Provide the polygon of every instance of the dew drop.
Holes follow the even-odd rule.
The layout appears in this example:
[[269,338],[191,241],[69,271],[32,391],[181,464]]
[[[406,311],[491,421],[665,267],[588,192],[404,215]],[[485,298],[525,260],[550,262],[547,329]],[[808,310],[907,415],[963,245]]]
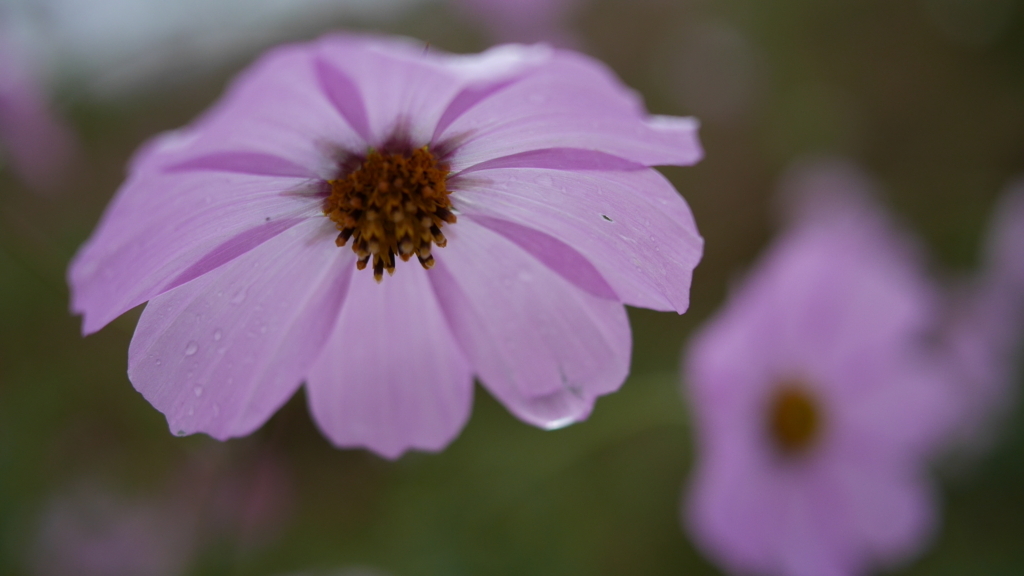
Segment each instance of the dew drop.
[[216,341],[220,341],[222,337],[222,332],[220,329],[216,329],[213,334],[213,340]]
[[247,293],[247,287],[243,287],[235,293],[231,300],[231,304],[240,304],[246,299]]
[[161,361],[158,357],[154,362],[156,366],[161,366],[162,364],[162,359]]
[[191,356],[195,354],[198,350],[198,343],[195,341],[190,341],[185,348],[184,353],[187,356]]
[[200,397],[201,396],[203,392],[203,388],[201,386],[197,386],[195,387],[194,388],[194,393],[196,397]]
[[194,415],[194,407],[192,407],[190,406],[187,413],[189,417]]

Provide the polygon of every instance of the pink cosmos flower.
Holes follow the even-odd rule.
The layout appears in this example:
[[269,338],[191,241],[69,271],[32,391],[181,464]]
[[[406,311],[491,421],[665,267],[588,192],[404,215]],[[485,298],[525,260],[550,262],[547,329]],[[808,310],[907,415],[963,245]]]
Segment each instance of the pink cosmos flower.
[[239,76],[219,103],[187,128],[155,138],[131,162],[129,177],[69,269],[73,309],[84,314],[84,333],[94,332],[127,310],[149,300],[129,349],[129,377],[137,389],[166,416],[175,434],[203,432],[220,439],[248,434],[261,425],[305,382],[312,417],[336,446],[364,446],[391,458],[410,448],[438,450],[451,441],[469,417],[474,376],[519,418],[551,429],[586,418],[597,396],[617,390],[628,373],[631,335],[623,304],[684,312],[692,274],[703,246],[686,203],[651,164],[694,164],[702,156],[693,119],[646,116],[639,98],[592,58],[539,46],[500,46],[473,57],[442,54],[407,40],[338,35],[272,50]]
[[685,362],[687,390],[697,430],[698,462],[686,499],[685,521],[697,544],[731,573],[797,576],[842,576],[862,573],[871,567],[895,563],[920,550],[934,526],[937,512],[922,465],[948,431],[953,413],[946,386],[922,339],[934,322],[935,294],[916,269],[911,252],[864,196],[847,193],[860,177],[828,166],[802,181],[820,193],[803,204],[799,222],[779,239],[731,297],[725,308],[691,340]]

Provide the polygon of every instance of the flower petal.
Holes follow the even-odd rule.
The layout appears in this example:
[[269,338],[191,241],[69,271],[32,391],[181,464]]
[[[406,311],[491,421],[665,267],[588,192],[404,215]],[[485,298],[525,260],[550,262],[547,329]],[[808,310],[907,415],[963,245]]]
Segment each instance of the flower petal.
[[165,170],[171,172],[184,172],[196,170],[203,170],[233,172],[256,175],[307,178],[315,177],[313,173],[308,169],[276,156],[257,152],[232,152],[217,152],[201,156],[192,157],[184,161],[168,166]]
[[[452,121],[464,111],[491,94],[530,65],[547,57],[551,51],[545,47],[500,46],[473,57],[429,52],[429,47],[415,41],[341,35],[325,37],[319,41],[317,63],[322,84],[343,115],[361,132],[365,131],[373,146],[380,146],[396,135],[406,137],[416,146],[429,144],[438,127]],[[361,94],[365,107],[361,109],[353,104],[353,94]]]
[[684,522],[696,544],[724,563],[730,571],[738,573],[755,573],[770,572],[777,563],[777,531],[786,506],[784,487],[761,467],[755,447],[736,441],[723,443],[716,452],[704,450],[691,478],[687,492]]
[[368,270],[352,274],[347,302],[322,353],[309,372],[308,395],[311,413],[324,434],[338,447],[366,447],[388,458],[396,458],[408,449],[439,450],[449,444],[466,423],[471,409],[473,380],[469,367],[442,314],[426,272],[417,263],[400,263],[394,275],[377,284]]
[[355,256],[334,246],[335,229],[324,219],[310,220],[283,233],[219,269],[154,299],[144,310],[129,349],[129,377],[136,389],[167,418],[171,431],[179,435],[204,432],[218,439],[247,435],[264,423],[297,389],[329,336],[345,295]]
[[460,211],[472,217],[484,216],[509,221],[543,232],[569,245],[590,261],[624,303],[645,308],[683,312],[687,309],[692,272],[702,256],[703,244],[688,206],[666,179],[654,170],[572,172],[529,168],[503,168],[476,172],[452,180],[453,202]]
[[[910,471],[906,460],[880,463],[879,459],[851,452],[840,458],[832,458],[821,471],[835,488],[827,496],[842,505],[847,542],[859,542],[867,551],[871,564],[891,565],[904,561],[922,550],[923,546],[936,529],[937,511],[930,485]],[[835,524],[837,518],[827,519]]]
[[206,171],[170,174],[145,169],[125,184],[105,214],[97,230],[76,256],[69,269],[69,283],[72,288],[72,310],[85,314],[83,331],[91,334],[127,310],[218,266],[255,247],[301,221],[320,212],[322,200],[317,194],[285,191],[309,186],[308,181],[294,178],[276,178]]
[[482,384],[522,420],[541,427],[554,428],[587,418],[597,396],[617,390],[628,373],[631,345],[629,324],[622,304],[592,295],[578,288],[511,241],[469,219],[460,219],[458,223],[444,229],[449,238],[448,247],[434,251],[437,264],[429,275],[453,331]]
[[323,89],[314,64],[313,52],[303,45],[285,45],[268,52],[238,76],[217,104],[186,129],[180,130],[170,139],[144,148],[135,164],[177,164],[196,157],[226,153],[257,153],[279,158],[279,162],[304,168],[310,174],[327,180],[337,175],[339,157],[347,151],[362,151],[368,143],[336,109]]
[[507,238],[552,270],[582,289],[600,298],[619,301],[619,297],[593,265],[575,250],[562,242],[542,232],[509,221],[483,216],[474,216],[474,221]]
[[553,148],[578,148],[599,151],[646,165],[689,165],[698,162],[703,154],[697,135],[698,122],[691,118],[648,116],[638,96],[619,81],[611,71],[593,59],[572,52],[555,51],[548,60],[506,87],[489,95],[452,122],[436,140],[453,140],[459,143],[451,167],[456,172],[485,161],[533,150]]

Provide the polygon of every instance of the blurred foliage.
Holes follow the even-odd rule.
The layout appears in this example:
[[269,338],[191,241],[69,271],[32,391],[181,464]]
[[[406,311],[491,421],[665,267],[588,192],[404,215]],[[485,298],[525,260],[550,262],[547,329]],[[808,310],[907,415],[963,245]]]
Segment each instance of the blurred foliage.
[[[471,421],[456,441],[441,454],[410,454],[393,463],[363,451],[332,449],[311,424],[301,392],[254,436],[221,444],[206,437],[173,438],[160,415],[133,390],[125,375],[127,349],[137,310],[89,338],[79,337],[79,320],[69,315],[63,270],[119,184],[132,151],[150,135],[185,124],[213,101],[225,83],[245,62],[129,99],[98,101],[77,97],[71,85],[60,94],[84,143],[86,159],[59,195],[37,196],[0,172],[0,574],[29,574],[40,512],[50,498],[83,478],[96,478],[128,494],[155,494],[167,477],[197,453],[220,458],[269,450],[283,455],[294,477],[297,504],[275,540],[252,550],[226,538],[201,547],[193,575],[273,575],[302,569],[368,565],[402,575],[718,574],[691,545],[679,525],[681,491],[692,458],[690,434],[676,373],[685,336],[723,302],[729,283],[757,257],[776,227],[771,200],[776,180],[790,162],[807,154],[843,154],[859,162],[883,184],[885,202],[930,247],[938,277],[971,272],[991,205],[1005,184],[1024,170],[1024,2],[933,0],[805,0],[751,1],[595,0],[582,6],[575,20],[584,50],[603,60],[644,96],[651,112],[701,116],[707,157],[698,167],[664,170],[691,204],[708,245],[693,286],[691,311],[682,316],[633,309],[634,373],[619,393],[600,399],[590,421],[555,432],[542,432],[517,421],[479,387]],[[930,552],[898,574],[1023,574],[1024,554],[1024,420],[1018,411],[992,452],[973,463],[941,466],[944,523]],[[475,52],[487,41],[454,7],[425,3],[382,30],[415,36],[443,49]],[[306,37],[353,23],[325,23]]]

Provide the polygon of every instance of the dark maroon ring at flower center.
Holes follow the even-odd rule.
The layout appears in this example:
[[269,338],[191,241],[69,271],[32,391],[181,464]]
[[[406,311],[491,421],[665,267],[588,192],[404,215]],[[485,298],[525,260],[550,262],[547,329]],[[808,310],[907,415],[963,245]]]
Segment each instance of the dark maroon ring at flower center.
[[434,262],[431,252],[432,243],[444,248],[447,241],[441,230],[445,223],[456,223],[456,217],[452,212],[446,181],[449,170],[424,146],[408,154],[371,151],[359,167],[338,179],[329,181],[331,192],[324,205],[324,213],[335,222],[339,232],[336,243],[340,248],[352,239],[352,249],[358,255],[357,268],[363,270],[372,256],[374,276],[379,283],[385,271],[394,274],[396,255],[407,262],[414,254],[425,269],[431,268]]
[[777,448],[786,455],[793,455],[804,452],[816,441],[820,434],[821,420],[820,409],[816,400],[803,385],[792,381],[781,383],[771,400],[769,407],[768,428],[769,434]]

